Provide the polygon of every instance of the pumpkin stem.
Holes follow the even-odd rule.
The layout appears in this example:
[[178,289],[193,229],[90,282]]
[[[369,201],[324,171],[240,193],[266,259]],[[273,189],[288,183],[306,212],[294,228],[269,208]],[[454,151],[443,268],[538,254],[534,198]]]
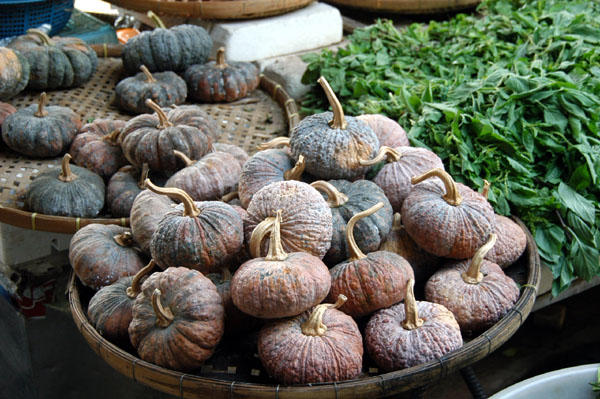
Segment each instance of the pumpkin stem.
[[255,258],[261,257],[261,245],[266,235],[271,233],[276,217],[268,217],[257,225],[252,232],[249,244],[251,256]]
[[221,201],[227,203],[233,200],[234,199],[239,198],[239,192],[237,191],[233,191],[229,193],[222,196]]
[[55,44],[54,43],[50,37],[44,32],[42,30],[31,28],[33,29],[28,29],[26,32],[27,34],[31,34],[38,37],[42,42],[43,46],[44,45],[50,46]]
[[330,105],[332,109],[334,116],[332,120],[329,124],[332,129],[341,129],[343,130],[347,128],[347,124],[345,120],[344,115],[343,109],[341,104],[335,95],[331,87],[326,79],[322,75],[318,80],[318,81],[324,90],[327,97]]
[[223,267],[222,271],[223,275],[223,281],[229,281],[232,279],[232,275],[231,272],[228,267]]
[[215,67],[221,69],[223,69],[227,67],[227,65],[225,61],[225,47],[221,47],[217,50],[216,55],[216,63]]
[[397,150],[387,146],[381,146],[375,158],[368,160],[359,160],[359,164],[363,166],[371,166],[383,161],[384,159],[388,163],[396,162],[400,160],[401,156]]
[[124,247],[128,247],[132,246],[134,242],[133,239],[132,235],[130,231],[126,231],[121,234],[114,236],[113,239],[119,246]]
[[270,149],[274,148],[280,145],[289,147],[290,145],[290,141],[289,137],[278,137],[266,142],[258,145],[256,148],[259,151]]
[[155,185],[149,179],[145,179],[144,186],[149,189],[153,192],[159,194],[166,195],[170,197],[173,197],[183,203],[184,207],[184,211],[183,216],[192,217],[197,217],[200,213],[193,200],[185,191],[177,188],[162,188]]
[[266,261],[285,261],[288,257],[287,253],[284,250],[281,243],[281,237],[280,233],[282,217],[282,211],[280,208],[277,212],[273,225],[270,237],[270,242],[268,254],[265,258]]
[[305,159],[303,155],[300,155],[297,162],[296,163],[293,168],[284,172],[284,179],[289,181],[290,180],[300,180],[301,176],[305,169],[306,164]]
[[433,177],[437,177],[441,179],[445,187],[446,193],[442,197],[447,203],[451,205],[456,206],[460,205],[462,201],[462,198],[459,193],[455,183],[451,176],[441,168],[435,168],[417,177],[413,177],[411,180],[411,184],[415,185],[429,178]]
[[71,157],[69,153],[66,153],[63,157],[61,163],[61,172],[58,177],[59,180],[65,182],[69,182],[74,181],[78,176],[71,172],[70,163]]
[[102,136],[101,140],[108,143],[108,144],[113,146],[118,145],[119,145],[118,140],[120,133],[120,129],[115,129],[110,133],[106,135]]
[[47,96],[45,92],[42,92],[38,101],[38,108],[36,112],[35,111],[34,116],[39,117],[44,117],[48,115],[48,113],[44,108],[47,103]]
[[153,21],[156,26],[156,27],[160,28],[167,29],[167,28],[163,21],[151,10],[150,9],[147,13],[147,16]]
[[392,231],[399,231],[404,229],[404,227],[402,223],[401,214],[398,212],[394,214],[394,217],[392,227]]
[[406,293],[404,301],[406,315],[405,319],[402,323],[402,327],[407,330],[413,330],[418,328],[422,326],[425,320],[418,318],[418,309],[415,298],[414,293],[414,279],[410,279],[407,283],[406,289]]
[[186,165],[186,166],[190,166],[196,162],[197,161],[195,161],[191,159],[185,154],[184,153],[177,150],[174,150],[173,152],[175,156],[182,160]]
[[462,279],[468,284],[477,284],[481,282],[484,277],[480,271],[484,258],[491,249],[492,249],[496,242],[497,236],[492,233],[485,244],[477,250],[472,259],[468,270],[461,275]]
[[370,216],[376,212],[384,206],[383,202],[379,202],[372,207],[356,214],[348,221],[346,228],[346,238],[349,249],[350,255],[350,261],[353,261],[365,258],[366,256],[360,249],[356,243],[353,232],[356,222],[361,219]]
[[140,179],[137,184],[139,188],[143,190],[145,187],[145,182],[148,177],[149,171],[149,167],[148,163],[143,163],[142,165],[142,169],[140,175]]
[[311,183],[310,185],[319,191],[324,192],[328,198],[327,202],[331,208],[339,207],[343,205],[348,201],[348,197],[344,193],[340,192],[337,188],[328,182],[321,180]]
[[150,271],[152,271],[155,265],[154,259],[150,261],[146,266],[141,269],[135,274],[130,287],[126,288],[126,295],[131,299],[135,299],[141,291],[141,281],[143,277],[150,274]]
[[157,287],[152,294],[151,298],[153,309],[157,317],[157,326],[164,328],[168,327],[172,322],[174,320],[174,316],[170,308],[162,306],[161,301],[161,297],[162,293]]
[[318,305],[314,308],[309,317],[301,326],[302,334],[310,336],[323,336],[327,330],[327,326],[323,324],[323,317],[325,312],[329,309],[338,308],[342,306],[347,300],[347,296],[340,294],[335,304],[331,304],[327,303]]
[[159,123],[157,126],[158,129],[162,129],[173,126],[173,125],[170,121],[169,123],[167,116],[160,106],[154,102],[150,99],[145,100],[146,107],[147,106],[157,113],[157,114],[159,118]]
[[156,81],[156,80],[151,73],[147,68],[145,65],[141,65],[140,69],[144,74],[146,77],[146,83],[155,83]]
[[484,185],[482,189],[481,195],[485,198],[488,199],[489,189],[490,191],[491,184],[489,181],[484,179]]

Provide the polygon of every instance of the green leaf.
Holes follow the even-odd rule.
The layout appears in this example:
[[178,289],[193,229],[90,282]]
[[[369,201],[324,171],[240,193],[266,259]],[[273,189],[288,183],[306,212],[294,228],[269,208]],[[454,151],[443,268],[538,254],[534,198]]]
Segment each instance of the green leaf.
[[544,109],[544,121],[549,124],[555,126],[563,134],[568,122],[568,120],[557,107],[553,106],[549,106]]
[[573,260],[573,267],[578,276],[588,281],[598,272],[598,268],[600,264],[600,255],[598,250],[585,244],[578,240],[576,240],[570,250],[570,256]]
[[568,209],[575,213],[585,221],[593,225],[595,221],[595,208],[593,203],[575,191],[565,183],[561,182],[558,187],[557,194],[560,201]]
[[574,170],[569,179],[568,185],[574,188],[574,190],[579,191],[586,189],[590,185],[591,181],[591,176],[589,172],[588,164],[581,164]]
[[543,254],[546,259],[552,260],[553,254],[560,253],[566,238],[565,235],[564,230],[557,225],[553,224],[549,224],[542,227],[538,227],[535,232],[535,240],[541,254]]

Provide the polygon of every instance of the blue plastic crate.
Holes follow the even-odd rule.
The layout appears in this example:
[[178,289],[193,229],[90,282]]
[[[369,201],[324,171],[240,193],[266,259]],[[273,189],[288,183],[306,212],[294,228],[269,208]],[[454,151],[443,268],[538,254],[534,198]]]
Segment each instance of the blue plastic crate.
[[28,29],[38,27],[43,24],[50,24],[52,28],[49,35],[54,35],[63,29],[68,22],[74,6],[74,0],[50,0],[46,1],[28,0],[23,1],[7,0],[0,0],[0,38],[15,36],[25,34]]

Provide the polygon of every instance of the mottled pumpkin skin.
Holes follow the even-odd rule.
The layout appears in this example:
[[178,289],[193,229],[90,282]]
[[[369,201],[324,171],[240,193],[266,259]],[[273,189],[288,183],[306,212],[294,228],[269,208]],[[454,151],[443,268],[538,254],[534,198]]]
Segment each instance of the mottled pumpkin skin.
[[39,106],[35,103],[8,116],[2,125],[2,137],[7,146],[19,153],[30,157],[39,158],[55,157],[63,153],[68,149],[76,134],[81,127],[81,121],[78,115],[68,108],[60,106],[47,106],[43,109],[48,112],[47,116],[35,116]]
[[364,114],[356,117],[358,119],[366,123],[374,131],[378,138],[381,146],[385,146],[393,148],[404,146],[410,146],[410,143],[408,139],[407,134],[403,128],[395,121],[387,116],[376,114]]
[[260,81],[258,68],[253,64],[248,62],[230,62],[223,67],[218,66],[215,61],[211,61],[205,64],[191,66],[186,70],[184,78],[189,88],[190,98],[196,101],[207,103],[228,102],[234,101],[245,97],[252,91],[258,87]]
[[296,125],[290,135],[290,145],[294,158],[298,159],[299,155],[304,155],[306,162],[306,171],[318,178],[326,180],[333,179],[343,179],[350,180],[363,175],[372,167],[359,165],[359,161],[372,159],[379,149],[379,140],[370,127],[364,123],[351,116],[346,116],[347,129],[332,129],[328,124],[333,118],[333,112],[325,112],[306,117]]
[[383,189],[393,208],[394,212],[400,212],[402,204],[412,188],[411,179],[435,168],[445,169],[440,158],[435,154],[427,149],[415,147],[396,147],[395,149],[401,156],[400,160],[396,162],[386,163],[372,181]]
[[241,168],[239,164],[232,155],[222,152],[213,152],[206,155],[202,158],[191,165],[180,170],[170,177],[164,187],[173,187],[182,189],[196,201],[215,200],[219,199],[224,195],[234,190],[237,185],[241,172]]
[[360,317],[368,315],[379,309],[386,308],[403,300],[405,296],[406,286],[409,279],[414,279],[414,272],[406,260],[400,256],[386,251],[378,251],[367,254],[365,259],[351,260],[341,263],[330,269],[331,279],[331,288],[326,302],[334,302],[341,293],[349,299],[338,309],[353,317]]
[[152,257],[161,268],[181,266],[201,271],[206,274],[214,271],[237,255],[242,246],[244,237],[242,220],[239,214],[230,206],[222,202],[213,201],[195,202],[201,213],[196,217],[183,216],[183,204],[180,204],[171,211],[167,212],[161,220],[151,238],[150,247]]
[[90,224],[77,231],[71,239],[69,250],[69,259],[75,273],[84,285],[97,290],[113,283],[122,277],[134,275],[147,264],[133,246],[121,246],[113,238],[130,230],[116,225]]
[[170,71],[154,73],[153,76],[156,82],[149,82],[145,74],[141,72],[132,77],[126,78],[120,81],[115,88],[115,95],[120,107],[125,110],[136,114],[151,113],[154,111],[145,104],[145,100],[150,99],[161,107],[167,107],[174,104],[178,105],[183,103],[187,96],[187,87],[184,80],[175,73]]
[[457,190],[463,200],[461,204],[457,206],[450,205],[441,197],[446,193],[443,185],[430,182],[425,182],[417,185],[413,188],[403,203],[401,211],[402,219],[407,232],[419,246],[428,252],[438,256],[459,259],[463,259],[473,256],[477,250],[483,245],[494,230],[495,221],[493,209],[486,199],[478,193],[463,185],[457,183]]
[[515,263],[524,252],[527,245],[527,238],[525,233],[519,225],[509,218],[501,215],[495,215],[495,233],[497,236],[497,241],[490,251],[486,254],[485,259],[497,264],[503,269]]
[[425,294],[426,300],[443,305],[453,313],[462,331],[480,331],[491,327],[513,308],[519,297],[519,289],[516,283],[510,277],[506,276],[499,266],[484,259],[482,263],[480,271],[484,276],[483,280],[477,284],[469,284],[464,281],[461,275],[469,269],[471,259],[449,263],[435,273],[428,281],[425,286]]
[[[213,354],[215,348],[222,338],[224,327],[224,311],[221,298],[212,282],[199,272],[182,267],[177,267],[154,273],[143,282],[141,292],[136,299],[133,308],[133,319],[129,327],[130,339],[142,359],[151,363],[177,371],[188,371],[198,367]],[[161,305],[170,309],[174,317],[170,325],[163,327],[157,326],[157,317],[153,310],[151,299],[153,291],[158,288],[161,292]]]
[[145,31],[127,41],[123,49],[122,58],[125,69],[132,74],[138,72],[142,64],[150,71],[182,71],[194,64],[202,64],[207,61],[213,44],[211,38],[204,28],[196,25],[184,24],[167,29],[157,28],[150,31]]
[[[348,197],[348,202],[338,207],[332,207],[333,229],[331,246],[324,259],[327,264],[332,266],[350,257],[350,253],[346,238],[346,226],[349,220],[356,214],[372,207],[381,201],[385,206],[373,214],[358,221],[354,228],[354,236],[357,246],[365,253],[376,251],[382,242],[389,234],[391,230],[393,218],[392,208],[383,191],[375,184],[366,180],[359,180],[355,182],[351,182],[344,180],[333,180],[328,182]],[[323,197],[327,198],[326,194],[322,193]]]
[[135,241],[140,247],[146,256],[151,256],[150,247],[150,243],[152,236],[160,221],[166,213],[172,210],[176,203],[166,196],[158,194],[146,189],[137,195],[133,202],[130,213],[130,225],[133,237]]
[[[329,207],[319,192],[308,184],[296,181],[283,181],[272,183],[264,187],[255,194],[247,209],[248,213],[248,223],[244,226],[246,241],[250,239],[252,232],[258,224],[268,217],[275,216],[278,209],[282,209],[281,236],[281,241],[284,251],[288,253],[297,252],[307,252],[322,259],[330,248],[332,233],[332,215]],[[261,256],[266,256],[268,248],[268,240],[264,240],[262,245]]]
[[179,123],[173,109],[167,115],[168,121],[174,125],[158,129],[159,119],[157,113],[140,115],[128,121],[124,127],[120,136],[121,145],[125,156],[130,163],[140,169],[143,163],[148,163],[150,171],[173,171],[183,167],[182,162],[177,159],[173,153],[176,149],[192,159],[199,159],[210,151],[212,140],[206,133],[194,126]]
[[240,176],[238,190],[238,194],[243,207],[247,208],[253,195],[262,188],[273,182],[284,181],[285,179],[284,175],[286,171],[290,170],[294,167],[295,163],[287,151],[282,149],[267,149],[269,150],[260,151],[256,153],[245,163]]
[[78,178],[70,182],[63,182],[57,178],[61,172],[59,167],[40,174],[30,183],[26,190],[26,202],[30,211],[48,215],[93,218],[97,216],[104,207],[105,195],[105,187],[103,179],[98,175],[86,169],[71,165],[71,170]]
[[223,152],[233,155],[240,165],[242,169],[246,161],[250,158],[246,151],[242,148],[236,145],[223,143],[213,143],[213,147],[216,151]]
[[194,105],[182,105],[178,106],[171,106],[169,110],[169,120],[176,125],[181,124],[195,127],[211,137],[213,145],[215,145],[222,135],[222,131],[218,124],[208,113],[198,106]]
[[17,111],[13,106],[7,103],[4,103],[0,102],[0,128],[6,118],[7,117]]
[[125,166],[112,176],[108,182],[106,196],[106,202],[111,214],[115,217],[129,217],[135,198],[144,190],[139,185],[139,174],[137,170],[131,166]]
[[376,312],[370,319],[365,330],[365,345],[367,352],[381,370],[389,372],[419,365],[441,357],[448,353],[461,347],[463,342],[459,326],[451,312],[442,305],[423,301],[416,301],[418,315],[424,322],[421,327],[411,330],[406,329],[401,325],[406,318],[405,305],[401,303]]
[[327,309],[323,316],[323,324],[328,327],[323,336],[309,336],[302,333],[301,326],[310,316],[309,310],[296,317],[274,321],[268,324],[261,329],[258,340],[258,354],[264,367],[270,375],[278,381],[285,384],[297,384],[340,381],[356,378],[361,372],[362,368],[363,346],[361,334],[356,323],[351,317],[336,309]]
[[98,59],[94,50],[81,39],[70,37],[63,38],[56,36],[52,38],[52,45],[46,45],[39,37],[32,34],[26,34],[15,38],[6,47],[20,51],[29,63],[30,73],[27,88],[35,90],[59,89],[79,86],[90,80],[96,70],[98,63]]
[[29,78],[29,64],[26,58],[18,51],[9,49],[5,47],[0,47],[0,100],[4,101],[8,100],[21,92],[27,85]]

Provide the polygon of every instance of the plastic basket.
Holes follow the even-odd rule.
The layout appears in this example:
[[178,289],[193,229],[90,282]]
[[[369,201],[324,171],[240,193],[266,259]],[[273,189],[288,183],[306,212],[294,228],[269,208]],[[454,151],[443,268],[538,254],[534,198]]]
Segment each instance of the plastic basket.
[[50,35],[54,35],[62,30],[69,20],[74,4],[74,0],[23,1],[4,0],[0,0],[0,6],[2,10],[0,13],[0,38],[15,36],[25,34],[28,29],[38,27],[43,24],[50,24],[51,28]]
[[115,29],[109,24],[93,16],[75,9],[74,9],[68,22],[62,31],[60,31],[59,36],[66,37],[77,37],[89,44],[119,44]]

